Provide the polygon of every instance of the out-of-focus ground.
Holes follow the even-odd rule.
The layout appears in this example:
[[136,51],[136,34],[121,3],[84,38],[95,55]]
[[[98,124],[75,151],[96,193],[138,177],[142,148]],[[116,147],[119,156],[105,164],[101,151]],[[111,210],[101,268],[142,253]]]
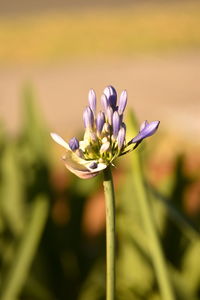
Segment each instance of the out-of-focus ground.
[[0,108],[1,114],[5,120],[8,127],[15,131],[20,121],[20,93],[23,83],[29,78],[34,86],[38,96],[43,113],[52,129],[66,135],[76,132],[82,125],[82,111],[87,102],[88,89],[92,87],[96,90],[99,97],[102,90],[107,84],[113,84],[119,91],[125,88],[128,90],[129,98],[129,104],[136,112],[141,120],[146,119],[152,120],[156,119],[160,119],[164,128],[172,132],[177,133],[184,134],[187,140],[195,139],[200,133],[199,109],[200,109],[200,54],[188,54],[180,55],[176,54],[162,57],[152,57],[136,59],[121,59],[116,62],[112,61],[85,62],[46,67],[41,67],[0,69],[0,90],[1,104]]
[[34,2],[28,6],[24,4],[15,8],[4,5],[4,9],[0,19],[0,111],[1,119],[5,120],[6,126],[15,132],[18,128],[20,123],[20,102],[23,85],[28,81],[33,85],[43,113],[51,129],[56,131],[66,136],[72,136],[82,125],[82,111],[87,102],[87,95],[89,88],[94,88],[99,96],[105,86],[112,83],[118,90],[127,89],[129,96],[129,105],[133,107],[140,119],[161,120],[163,128],[175,134],[180,134],[196,142],[196,137],[200,132],[199,112],[200,102],[200,5],[198,1],[178,1],[170,2],[157,1],[136,3],[128,1],[124,6],[118,4],[114,7],[108,6],[93,6],[88,1],[86,6],[71,5],[67,6],[60,0],[56,9],[52,3],[48,6],[46,2]]
[[[82,10],[85,8],[87,9],[92,6],[98,8],[104,6],[102,7],[109,6],[114,7],[118,6],[122,6],[122,7],[127,4],[132,4],[137,5],[147,1],[142,0],[139,2],[136,0],[124,0],[123,2],[120,0],[103,0],[99,1],[89,0],[85,0],[84,2],[80,0],[73,0],[75,1],[67,0],[56,0],[58,1],[50,0],[28,0],[30,1],[22,0],[18,0],[17,2],[1,1],[3,0],[0,1],[1,7],[0,14],[3,15],[17,14],[26,13],[35,13],[47,11],[58,10]],[[149,1],[148,2],[153,2],[151,1],[147,0]]]

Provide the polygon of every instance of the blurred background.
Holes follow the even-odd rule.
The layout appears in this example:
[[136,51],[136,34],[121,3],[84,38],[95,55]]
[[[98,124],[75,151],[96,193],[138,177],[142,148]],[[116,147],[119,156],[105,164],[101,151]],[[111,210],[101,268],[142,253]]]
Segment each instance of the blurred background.
[[[105,86],[112,84],[119,93],[125,88],[128,92],[128,102],[131,112],[127,113],[128,135],[134,137],[140,122],[146,119],[161,121],[159,131],[135,152],[120,160],[114,174],[117,196],[117,299],[161,299],[157,277],[148,248],[149,243],[140,214],[140,194],[137,190],[138,181],[144,181],[159,235],[161,244],[177,299],[200,299],[200,253],[200,138],[200,1],[166,1],[162,0],[142,1],[79,1],[59,0],[55,1],[37,0],[0,1],[0,299],[12,300],[16,299],[105,300],[105,215],[101,176],[87,181],[77,179],[65,169],[60,158],[64,151],[50,140],[49,132],[56,132],[67,140],[75,135],[79,138],[82,134],[82,112],[87,103],[87,97],[90,87],[96,90],[99,99]],[[137,161],[141,159],[144,171],[142,177],[137,174]]]

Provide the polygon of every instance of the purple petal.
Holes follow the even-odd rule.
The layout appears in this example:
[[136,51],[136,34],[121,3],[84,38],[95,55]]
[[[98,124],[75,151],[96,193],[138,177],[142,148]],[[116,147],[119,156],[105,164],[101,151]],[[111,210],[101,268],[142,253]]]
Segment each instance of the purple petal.
[[121,123],[120,121],[120,117],[117,111],[115,111],[113,115],[113,120],[112,124],[113,128],[113,137],[116,138],[117,138]]
[[116,105],[117,101],[117,93],[115,89],[113,88],[115,87],[109,86],[104,89],[104,93],[106,96],[108,100],[108,102],[113,109],[115,110]]
[[124,90],[121,95],[119,100],[119,104],[118,111],[119,115],[122,115],[125,109],[127,102],[127,92]]
[[140,128],[140,132],[148,125],[148,121],[146,120],[141,124]]
[[84,111],[83,116],[84,124],[85,128],[91,128],[89,129],[93,128],[94,122],[94,115],[90,107],[86,107],[86,109]]
[[69,142],[69,146],[72,151],[74,151],[78,149],[79,147],[79,141],[75,138],[77,137],[73,137]]
[[101,133],[103,126],[105,122],[105,116],[103,112],[99,112],[97,116],[96,127],[97,125],[97,132],[100,133]]
[[101,97],[101,101],[102,107],[104,112],[106,112],[107,109],[109,104],[108,105],[108,100],[105,94],[104,93]]
[[117,139],[118,149],[119,147],[120,151],[123,146],[125,141],[126,132],[126,129],[124,125],[123,127],[121,127],[118,134]]
[[107,119],[109,124],[112,125],[113,114],[113,110],[109,105],[106,111],[106,113]]
[[128,143],[137,143],[142,141],[143,139],[148,137],[154,134],[158,128],[158,127],[160,123],[160,121],[154,121],[150,123],[146,122],[146,123],[145,127],[144,125],[142,126],[143,128],[136,137],[135,137]]
[[89,105],[94,114],[95,114],[96,110],[96,95],[93,89],[92,89],[89,91],[88,98]]

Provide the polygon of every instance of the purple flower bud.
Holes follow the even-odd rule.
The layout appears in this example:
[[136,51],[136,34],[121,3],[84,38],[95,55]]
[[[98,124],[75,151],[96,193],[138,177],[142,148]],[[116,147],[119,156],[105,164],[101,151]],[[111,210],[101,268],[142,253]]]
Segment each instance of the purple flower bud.
[[105,114],[103,112],[99,112],[97,116],[96,127],[97,125],[97,132],[100,133],[101,133],[103,126],[105,122]]
[[117,111],[115,111],[113,115],[113,120],[112,124],[113,130],[113,137],[116,138],[117,138],[121,123],[120,118],[120,117]]
[[113,88],[115,87],[109,86],[104,89],[104,93],[106,96],[108,100],[108,102],[113,109],[114,111],[116,106],[117,100],[117,93],[115,89]]
[[86,109],[84,111],[83,116],[84,124],[85,128],[91,128],[89,129],[93,128],[94,122],[94,115],[90,107],[86,107]]
[[119,104],[118,111],[119,115],[122,115],[125,109],[127,102],[127,92],[124,90],[121,95],[119,100]]
[[148,121],[146,120],[141,124],[140,128],[140,132],[148,125]]
[[106,112],[106,111],[108,107],[108,100],[105,94],[104,93],[101,97],[101,101],[102,107],[104,112]]
[[74,151],[78,149],[79,147],[79,142],[76,137],[73,137],[69,142],[69,146],[72,151]]
[[121,150],[123,146],[125,141],[126,131],[126,127],[124,126],[120,128],[117,138],[117,142],[119,150]]
[[158,128],[158,127],[160,123],[160,121],[155,121],[148,123],[147,121],[141,125],[142,129],[137,136],[132,139],[129,143],[129,144],[132,143],[137,143],[142,141],[143,139],[148,137],[154,134]]
[[106,116],[109,124],[112,125],[113,114],[113,110],[109,105],[106,111]]
[[92,162],[89,166],[89,168],[94,169],[95,169],[99,166],[98,165],[96,162]]
[[92,88],[89,92],[88,96],[88,100],[89,104],[90,107],[93,112],[94,115],[96,111],[96,95],[93,89]]

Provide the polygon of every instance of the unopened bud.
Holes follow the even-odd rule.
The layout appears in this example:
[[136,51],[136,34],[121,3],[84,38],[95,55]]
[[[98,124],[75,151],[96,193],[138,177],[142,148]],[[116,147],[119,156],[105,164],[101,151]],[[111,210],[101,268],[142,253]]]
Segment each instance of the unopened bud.
[[78,149],[79,147],[79,142],[76,137],[73,137],[69,142],[69,146],[72,151],[74,151]]

